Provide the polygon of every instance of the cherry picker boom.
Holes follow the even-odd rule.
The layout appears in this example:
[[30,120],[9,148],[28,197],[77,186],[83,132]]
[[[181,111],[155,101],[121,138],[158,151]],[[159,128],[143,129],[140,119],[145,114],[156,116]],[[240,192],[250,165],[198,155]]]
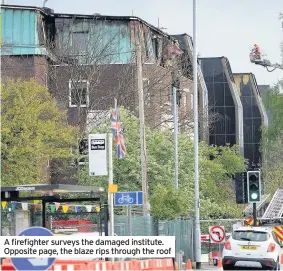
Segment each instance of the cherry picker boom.
[[[283,64],[279,64],[277,63],[273,64],[268,60],[263,58],[262,54],[254,49],[252,49],[252,51],[250,53],[250,62],[256,64],[256,65],[260,65],[266,68],[268,72],[272,72],[276,69],[282,69],[283,71]],[[267,69],[269,68],[274,68],[271,70]]]

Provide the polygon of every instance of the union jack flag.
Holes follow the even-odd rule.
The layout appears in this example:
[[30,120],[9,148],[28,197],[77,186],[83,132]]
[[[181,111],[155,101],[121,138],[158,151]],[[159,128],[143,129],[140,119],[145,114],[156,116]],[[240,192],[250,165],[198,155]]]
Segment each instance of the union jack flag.
[[119,114],[117,106],[117,102],[115,100],[115,108],[111,116],[111,130],[113,134],[114,138],[114,140],[116,143],[116,147],[118,159],[123,159],[125,156],[126,152],[126,148],[124,140],[120,123]]

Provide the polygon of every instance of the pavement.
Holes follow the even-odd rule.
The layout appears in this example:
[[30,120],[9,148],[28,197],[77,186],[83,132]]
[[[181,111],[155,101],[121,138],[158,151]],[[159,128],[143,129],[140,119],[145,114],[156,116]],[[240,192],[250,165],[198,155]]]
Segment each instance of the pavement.
[[201,266],[201,270],[218,270],[218,267],[213,265],[214,264],[209,263],[211,264],[207,263],[202,263]]
[[[202,263],[201,264],[201,269],[199,270],[219,270],[217,266],[213,266],[210,262],[210,264],[206,262]],[[181,269],[179,270],[186,270],[185,265],[183,267],[185,268]],[[196,270],[194,267],[195,266],[193,262],[193,268],[191,269]]]

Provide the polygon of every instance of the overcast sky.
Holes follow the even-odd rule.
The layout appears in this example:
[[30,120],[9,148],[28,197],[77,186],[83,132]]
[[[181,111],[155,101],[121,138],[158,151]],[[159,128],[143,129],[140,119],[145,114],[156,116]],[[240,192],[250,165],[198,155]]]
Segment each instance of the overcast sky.
[[[278,63],[281,61],[280,50],[280,44],[283,40],[283,33],[279,19],[279,13],[283,11],[283,0],[197,0],[198,4],[198,51],[201,57],[210,57],[225,56],[229,59],[233,72],[237,73],[244,72],[251,72],[255,74],[258,84],[268,84],[272,85],[283,77],[283,71],[277,70],[271,73],[261,66],[255,66],[249,62],[249,51],[255,43],[259,44],[267,55],[268,59]],[[46,6],[53,9],[57,13],[74,13],[87,14],[100,13],[104,15],[120,15],[128,16],[133,14],[156,26],[158,25],[158,17],[160,22],[160,27],[167,28],[164,31],[170,34],[176,34],[187,33],[192,36],[193,27],[192,24],[193,20],[192,15],[192,0],[90,0],[48,0]],[[6,4],[41,6],[43,5],[43,0],[6,0]]]

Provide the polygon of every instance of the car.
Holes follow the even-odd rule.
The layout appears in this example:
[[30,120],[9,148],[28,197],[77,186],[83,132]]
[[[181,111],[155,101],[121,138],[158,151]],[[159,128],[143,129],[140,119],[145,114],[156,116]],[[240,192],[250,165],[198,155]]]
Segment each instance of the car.
[[261,269],[272,270],[280,270],[280,256],[282,252],[283,243],[278,239],[271,228],[253,227],[240,227],[234,231],[230,237],[225,243],[223,250],[222,256],[222,260],[223,270],[231,270],[236,269],[242,267],[247,267],[254,268],[257,270]]

